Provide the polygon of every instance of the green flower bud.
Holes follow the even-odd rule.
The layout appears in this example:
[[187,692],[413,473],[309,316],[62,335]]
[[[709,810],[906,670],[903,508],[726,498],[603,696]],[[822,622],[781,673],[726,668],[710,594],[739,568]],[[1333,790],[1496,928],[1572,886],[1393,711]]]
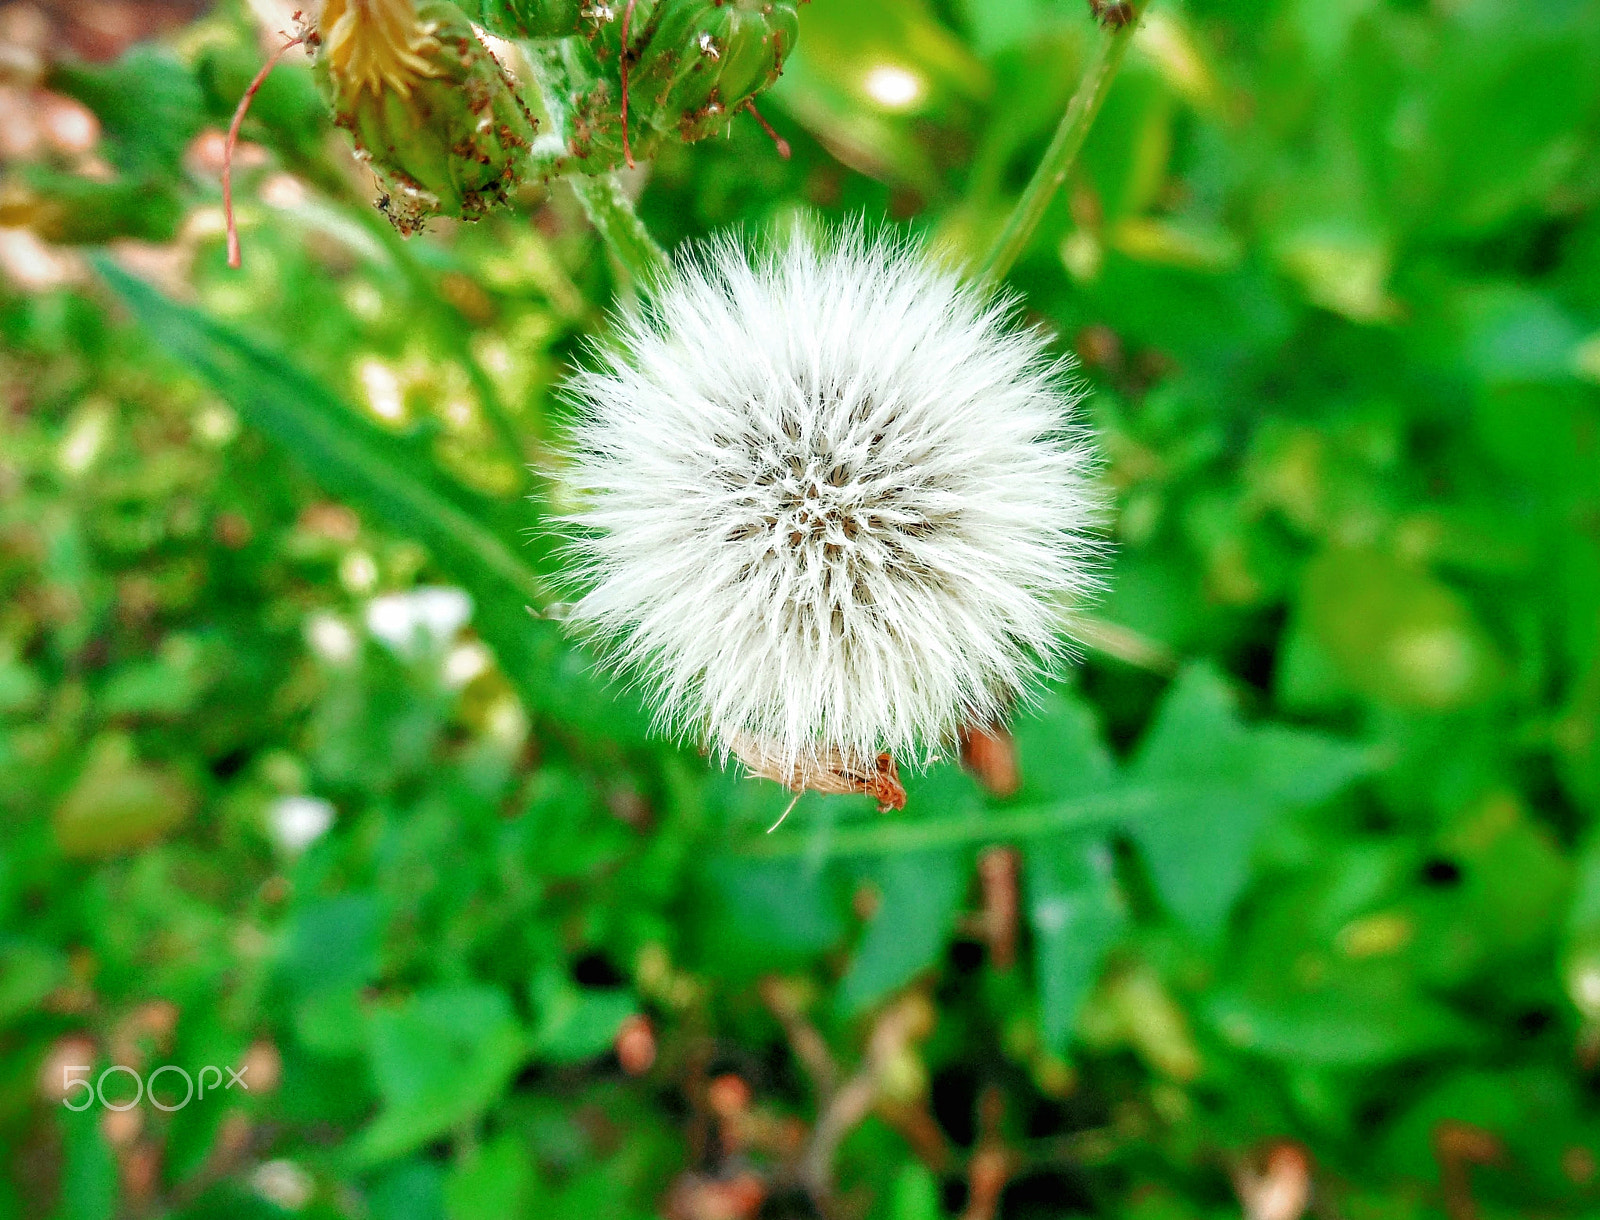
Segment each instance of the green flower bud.
[[586,10],[595,7],[586,0],[460,0],[461,6],[471,19],[498,36],[506,38],[541,39],[569,36],[580,32],[580,22]]
[[[734,114],[777,79],[798,35],[798,0],[636,0],[631,9],[625,0],[587,4],[580,36],[540,48],[537,64],[562,123],[566,156],[556,162],[556,172],[600,173],[618,167],[627,157],[646,158],[666,140],[692,142],[724,130]],[[623,80],[627,84],[626,149],[624,145]],[[625,49],[622,25],[628,25]]]
[[645,125],[689,143],[724,130],[731,115],[779,78],[784,59],[797,39],[799,20],[795,0],[699,0],[693,3],[665,0],[654,4],[637,3],[630,27],[629,51],[638,58],[630,71],[631,100]]
[[525,173],[536,124],[511,82],[458,7],[442,0],[327,0],[315,39],[317,76],[339,125],[351,131],[359,154],[369,161],[389,195],[384,207],[401,233],[418,232],[433,215],[473,220],[503,202]]

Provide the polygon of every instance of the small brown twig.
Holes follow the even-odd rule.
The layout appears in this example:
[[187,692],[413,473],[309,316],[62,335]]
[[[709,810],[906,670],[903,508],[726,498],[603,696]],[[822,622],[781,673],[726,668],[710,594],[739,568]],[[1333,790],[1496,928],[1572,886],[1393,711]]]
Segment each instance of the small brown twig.
[[867,1118],[873,1109],[878,1090],[876,1075],[870,1068],[865,1068],[845,1082],[818,1116],[802,1158],[800,1169],[801,1182],[818,1210],[825,1216],[832,1215],[833,1179],[833,1163],[839,1147],[847,1134]]
[[[1137,1142],[1137,1138],[1112,1126],[1085,1129],[1066,1134],[1027,1141],[1010,1149],[1014,1160],[1014,1172],[1021,1174],[1029,1171],[1057,1169],[1062,1166],[1097,1166],[1110,1162],[1129,1142]],[[970,1155],[966,1161],[970,1167]]]
[[632,156],[628,131],[629,75],[629,28],[636,0],[628,0],[623,17],[621,31],[621,45],[619,65],[621,85],[621,109],[622,141],[625,163],[630,170],[636,167]]
[[252,101],[270,73],[287,51],[305,41],[303,33],[291,39],[273,53],[258,72],[241,98],[233,116],[226,138],[221,176],[227,245],[227,264],[232,269],[239,269],[242,264],[240,246],[234,212],[232,190],[232,162],[241,126]]
[[978,866],[983,902],[983,933],[988,945],[991,962],[997,971],[1009,971],[1016,962],[1016,948],[1019,929],[1019,886],[1020,856],[1014,847],[997,846],[984,850],[979,857]]
[[963,725],[958,733],[959,756],[963,768],[973,775],[991,795],[1004,799],[1015,795],[1020,789],[1022,780],[1016,743],[1008,729],[1003,724]]
[[759,989],[762,1000],[783,1028],[792,1050],[810,1077],[820,1106],[828,1103],[837,1088],[839,1071],[823,1037],[803,1014],[789,987],[778,976],[769,976],[762,980]]
[[947,1173],[956,1163],[957,1155],[948,1138],[931,1111],[926,1097],[919,1097],[912,1101],[898,1101],[880,1098],[876,1107],[877,1114],[905,1139],[915,1156],[934,1174]]
[[1005,1098],[999,1087],[991,1085],[984,1089],[979,1099],[979,1136],[976,1147],[967,1167],[969,1187],[968,1204],[961,1220],[994,1220],[998,1213],[1001,1197],[1015,1167],[1016,1160],[1004,1143],[1003,1130]]
[[761,998],[783,1027],[792,1051],[810,1076],[817,1096],[818,1117],[799,1156],[797,1179],[821,1216],[831,1218],[836,1214],[833,1186],[833,1163],[839,1147],[847,1135],[877,1108],[941,1168],[953,1158],[925,1104],[885,1096],[885,1082],[897,1062],[930,1032],[934,1018],[928,999],[919,993],[907,994],[880,1013],[873,1024],[862,1065],[840,1084],[840,1070],[823,1037],[801,1011],[794,990],[777,976],[768,976],[760,985]]
[[1456,1120],[1444,1120],[1437,1125],[1432,1134],[1433,1151],[1439,1165],[1444,1208],[1451,1220],[1478,1220],[1479,1210],[1472,1193],[1470,1168],[1475,1164],[1492,1164],[1504,1159],[1504,1145],[1495,1135],[1477,1126]]
[[163,1215],[187,1209],[218,1184],[230,1177],[242,1176],[251,1163],[264,1155],[281,1133],[277,1125],[250,1122],[238,1111],[224,1117],[212,1150],[205,1160],[188,1178],[176,1183],[156,1199],[150,1214]]
[[801,1160],[800,1178],[817,1209],[826,1217],[833,1212],[833,1165],[840,1143],[882,1102],[885,1086],[897,1063],[930,1032],[935,1018],[928,998],[914,991],[903,996],[880,1013],[871,1030],[864,1059],[858,1070],[840,1086],[821,1110]]
[[1171,676],[1179,668],[1180,658],[1169,646],[1127,627],[1082,612],[1069,612],[1067,626],[1072,635],[1088,648],[1114,658],[1131,666],[1164,676]]
[[787,161],[791,158],[792,148],[788,141],[781,137],[776,132],[759,112],[752,98],[746,102],[745,107],[752,115],[767,135],[774,143],[780,158]]

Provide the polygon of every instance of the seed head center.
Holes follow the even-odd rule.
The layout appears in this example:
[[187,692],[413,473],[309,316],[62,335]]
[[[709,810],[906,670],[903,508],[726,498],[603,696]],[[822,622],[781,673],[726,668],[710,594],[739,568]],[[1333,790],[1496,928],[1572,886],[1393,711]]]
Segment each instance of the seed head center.
[[894,457],[885,435],[895,418],[875,418],[870,403],[860,402],[831,434],[825,419],[805,427],[792,415],[781,416],[773,428],[749,427],[740,437],[718,436],[715,441],[725,454],[723,503],[733,510],[734,521],[722,537],[747,551],[737,579],[800,579],[805,595],[836,607],[873,605],[873,580],[920,585],[928,579],[928,569],[916,556],[918,541],[930,537],[940,516],[929,511],[928,495],[939,485],[927,472]]

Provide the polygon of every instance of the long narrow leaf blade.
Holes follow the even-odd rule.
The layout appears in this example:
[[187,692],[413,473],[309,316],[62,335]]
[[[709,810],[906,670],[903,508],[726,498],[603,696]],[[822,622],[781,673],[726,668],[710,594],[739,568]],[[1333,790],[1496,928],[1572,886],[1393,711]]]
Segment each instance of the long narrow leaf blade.
[[162,348],[197,371],[248,421],[290,451],[330,494],[351,499],[384,522],[421,539],[440,562],[465,582],[474,570],[489,574],[530,603],[543,604],[547,597],[540,577],[498,537],[463,510],[459,497],[444,494],[431,477],[418,471],[416,458],[399,440],[357,416],[320,383],[284,359],[200,313],[172,301],[104,258],[97,268]]
[[493,505],[447,479],[420,450],[359,416],[314,378],[285,358],[199,312],[172,301],[102,256],[96,268],[160,347],[206,380],[240,415],[297,459],[329,494],[346,500],[385,526],[422,541],[440,567],[472,595],[477,608],[475,622],[527,706],[615,738],[638,739],[646,725],[636,700],[596,676],[591,660],[567,644],[552,623],[531,617],[525,608],[548,605],[550,596],[540,573],[486,523],[494,516]]

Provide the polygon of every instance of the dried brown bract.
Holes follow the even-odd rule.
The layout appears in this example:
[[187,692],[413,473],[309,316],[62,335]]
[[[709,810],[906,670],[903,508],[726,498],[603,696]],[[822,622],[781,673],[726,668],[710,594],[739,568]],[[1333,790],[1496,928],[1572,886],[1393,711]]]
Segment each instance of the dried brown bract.
[[838,749],[829,749],[820,755],[815,765],[784,764],[774,751],[747,735],[733,741],[733,752],[752,774],[778,783],[798,795],[808,791],[829,795],[868,794],[876,800],[879,812],[900,811],[906,804],[906,793],[899,780],[897,766],[891,753],[881,752],[869,763],[846,758]]
[[1094,17],[1104,28],[1114,31],[1119,30],[1134,22],[1136,15],[1134,5],[1126,0],[1089,0],[1089,6]]

